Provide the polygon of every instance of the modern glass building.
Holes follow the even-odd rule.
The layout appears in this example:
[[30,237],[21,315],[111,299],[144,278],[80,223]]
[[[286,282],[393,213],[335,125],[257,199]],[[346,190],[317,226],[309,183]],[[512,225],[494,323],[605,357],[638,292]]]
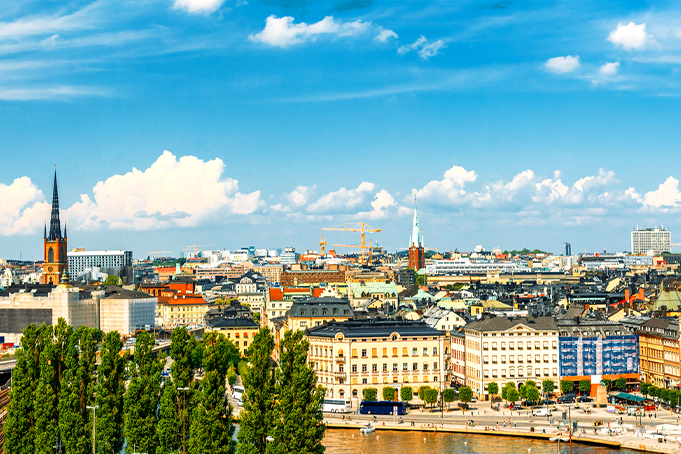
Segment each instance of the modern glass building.
[[654,227],[656,228],[636,229],[631,232],[631,248],[632,254],[637,254],[644,255],[651,251],[656,255],[671,251],[671,232],[667,228],[661,227]]

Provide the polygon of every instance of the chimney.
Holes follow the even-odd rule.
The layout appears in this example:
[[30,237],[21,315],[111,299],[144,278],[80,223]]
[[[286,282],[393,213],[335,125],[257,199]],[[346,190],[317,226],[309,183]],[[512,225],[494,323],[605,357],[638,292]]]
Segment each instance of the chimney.
[[639,288],[639,295],[638,295],[640,300],[643,301],[644,301],[644,290],[641,286],[641,288]]
[[630,293],[629,289],[625,289],[625,295],[624,299],[627,301],[629,301],[630,297]]

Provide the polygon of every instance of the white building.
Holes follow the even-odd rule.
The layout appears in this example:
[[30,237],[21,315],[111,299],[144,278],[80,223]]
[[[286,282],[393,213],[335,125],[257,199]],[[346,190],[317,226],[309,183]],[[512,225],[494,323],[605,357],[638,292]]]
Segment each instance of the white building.
[[299,259],[299,254],[295,252],[295,248],[291,247],[287,247],[281,255],[281,259],[280,263],[283,265],[289,265],[293,264],[298,263]]
[[478,260],[472,261],[468,258],[459,258],[453,260],[449,259],[433,260],[432,264],[426,265],[426,273],[429,275],[469,274],[485,274],[489,272],[508,273],[518,271],[518,264],[511,262],[498,262],[486,260]]
[[120,270],[125,267],[132,267],[132,251],[115,250],[95,251],[75,250],[67,253],[68,271],[72,278],[76,278],[88,271],[98,268],[103,272],[110,274],[120,274]]
[[648,254],[652,251],[654,255],[658,255],[664,252],[668,252],[672,250],[671,241],[671,231],[663,227],[654,227],[656,228],[636,229],[631,232],[631,248],[632,254],[643,255]]
[[522,317],[512,318],[492,316],[486,314],[480,319],[464,326],[466,354],[466,385],[472,388],[475,395],[486,400],[490,399],[486,386],[491,382],[496,382],[501,390],[506,383],[512,381],[518,386],[529,379],[534,380],[540,388],[542,380],[551,378],[557,384],[559,377],[559,362],[558,329],[553,317]]

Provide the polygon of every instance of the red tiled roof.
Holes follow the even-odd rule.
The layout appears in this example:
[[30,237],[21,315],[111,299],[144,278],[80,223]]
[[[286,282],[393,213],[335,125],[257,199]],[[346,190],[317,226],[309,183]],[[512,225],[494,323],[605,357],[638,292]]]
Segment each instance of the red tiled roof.
[[315,299],[316,298],[320,297],[323,292],[324,289],[320,288],[315,288],[313,289],[312,290],[312,295]]
[[283,301],[283,294],[281,289],[279,288],[271,288],[269,289],[270,295],[270,300],[273,301]]

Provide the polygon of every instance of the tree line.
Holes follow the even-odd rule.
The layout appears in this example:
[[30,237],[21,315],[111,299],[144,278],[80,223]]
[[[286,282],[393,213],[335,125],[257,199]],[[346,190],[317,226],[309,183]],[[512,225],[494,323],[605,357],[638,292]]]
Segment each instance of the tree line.
[[[248,379],[246,400],[258,395],[257,389],[267,389],[268,383],[256,381],[258,372],[269,378],[276,395],[271,394],[268,429],[276,434],[274,446],[281,446],[272,452],[322,452],[321,400],[325,391],[316,387],[317,376],[307,363],[307,344],[297,336],[289,336],[282,354],[282,367],[271,367],[271,348],[267,360],[255,347],[241,363],[239,349],[221,334],[208,331],[200,342],[183,327],[175,329],[171,334],[170,356],[173,360],[169,378],[163,372],[168,357],[152,352],[156,341],[151,333],[143,332],[137,334],[134,355],[122,350],[123,343],[118,332],[104,333],[97,329],[81,326],[75,330],[60,318],[56,326],[26,326],[13,375],[7,416],[4,429],[5,437],[4,450],[9,454],[63,454],[118,453],[122,450],[160,454],[172,454],[186,451],[191,454],[232,454],[236,452],[265,452],[249,448],[260,444],[248,428],[239,432],[238,442],[234,437],[236,420],[227,399],[226,383],[235,381],[234,367],[241,364]],[[280,420],[298,427],[312,419],[317,431],[315,450],[299,451],[284,448],[293,436],[288,427],[283,428],[273,423]],[[318,403],[318,415],[311,408],[302,414],[297,414],[293,424],[286,416],[291,408],[305,411],[305,389],[312,392],[306,402],[311,404]],[[265,327],[257,336],[272,339]],[[248,409],[240,416],[247,421],[252,410]],[[258,365],[251,363],[257,357]]]

